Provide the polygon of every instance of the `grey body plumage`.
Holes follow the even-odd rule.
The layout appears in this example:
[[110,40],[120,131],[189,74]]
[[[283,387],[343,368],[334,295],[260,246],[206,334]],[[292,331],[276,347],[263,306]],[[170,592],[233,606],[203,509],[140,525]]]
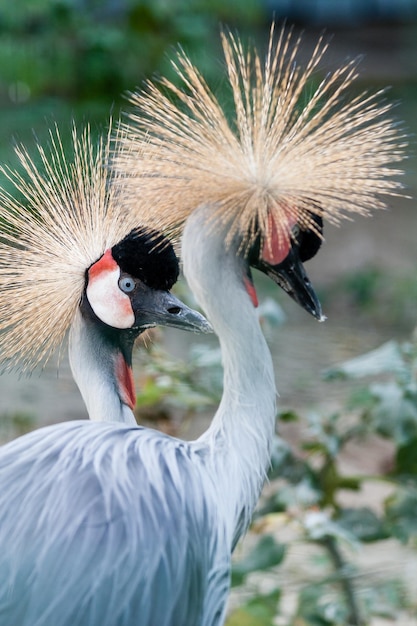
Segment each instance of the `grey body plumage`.
[[40,429],[4,446],[0,454],[0,544],[2,548],[0,564],[0,625],[17,626],[169,626],[185,624],[207,626],[220,625],[229,584],[230,551],[221,512],[216,505],[216,485],[205,469],[206,446],[191,445],[148,429],[91,422],[71,422]]

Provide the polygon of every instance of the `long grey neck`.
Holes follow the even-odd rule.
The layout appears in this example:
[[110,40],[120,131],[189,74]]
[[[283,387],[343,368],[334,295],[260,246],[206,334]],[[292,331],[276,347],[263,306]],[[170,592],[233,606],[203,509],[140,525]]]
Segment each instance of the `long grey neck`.
[[79,388],[86,406],[90,419],[96,421],[110,421],[136,425],[136,421],[132,410],[126,401],[132,386],[130,364],[126,362],[126,354],[104,335],[102,329],[91,317],[83,315],[80,309],[78,309],[70,331],[69,344],[69,360],[74,379]]
[[234,519],[234,534],[236,538],[248,524],[264,482],[269,461],[275,426],[276,406],[276,392],[272,359],[260,327],[256,311],[244,287],[245,264],[234,249],[226,251],[224,243],[225,233],[210,231],[204,221],[208,209],[202,206],[188,221],[184,232],[183,243],[184,272],[195,296],[204,310],[220,341],[224,371],[224,389],[220,405],[209,428],[198,441],[210,446],[213,470],[218,477],[219,490],[223,491],[224,506],[233,508],[229,517]]

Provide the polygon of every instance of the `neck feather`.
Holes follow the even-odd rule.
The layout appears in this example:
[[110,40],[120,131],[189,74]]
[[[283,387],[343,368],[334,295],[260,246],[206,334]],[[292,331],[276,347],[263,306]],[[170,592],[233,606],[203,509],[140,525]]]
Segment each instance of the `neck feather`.
[[119,422],[136,425],[136,421],[132,409],[135,397],[133,379],[131,369],[131,356],[133,345],[133,338],[123,347],[110,338],[90,315],[85,315],[79,307],[71,328],[69,342],[69,357],[72,373],[81,393],[91,420]]
[[245,264],[234,249],[225,250],[225,232],[211,232],[204,223],[207,207],[201,207],[188,221],[184,232],[183,243],[184,272],[195,296],[204,310],[220,340],[224,372],[224,388],[221,402],[209,430],[198,440],[209,445],[213,462],[213,471],[218,475],[218,484],[222,486],[226,505],[235,508],[230,517],[234,519],[234,534],[238,534],[248,523],[264,482],[274,433],[276,410],[276,393],[272,360],[260,327],[256,311],[244,286]]

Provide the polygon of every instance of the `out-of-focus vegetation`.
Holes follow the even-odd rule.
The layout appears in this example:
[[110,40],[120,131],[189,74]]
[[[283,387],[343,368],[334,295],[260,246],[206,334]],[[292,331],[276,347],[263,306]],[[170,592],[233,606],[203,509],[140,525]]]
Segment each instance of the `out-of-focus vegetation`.
[[391,271],[372,265],[359,272],[347,272],[340,280],[321,291],[321,300],[325,306],[329,305],[333,317],[342,315],[348,310],[357,320],[358,325],[367,320],[384,328],[397,329],[401,333],[402,329],[411,329],[415,325],[417,298],[417,276],[415,271],[406,272]]
[[216,0],[177,0],[173,2],[162,0],[29,0],[31,2],[3,3],[0,12],[0,54],[2,73],[0,92],[3,99],[9,98],[17,103],[44,96],[73,98],[77,101],[96,98],[118,101],[122,93],[158,71],[170,72],[168,55],[172,47],[177,47],[179,43],[195,57],[204,72],[213,73],[216,55],[211,54],[218,41],[218,27],[222,22],[245,29],[249,23],[253,28],[259,20],[261,4],[256,0],[248,0],[244,3],[233,0],[226,3]]
[[121,105],[126,106],[124,94],[138,86],[147,78],[160,73],[171,75],[172,70],[169,58],[180,45],[189,53],[209,80],[216,81],[218,72],[219,26],[224,23],[243,32],[257,27],[262,20],[262,4],[257,0],[223,2],[219,0],[48,0],[31,0],[19,2],[2,2],[0,8],[0,161],[12,159],[11,136],[26,143],[35,128],[38,141],[46,140],[48,126],[53,118],[59,125],[63,136],[70,133],[70,119],[89,121],[94,126],[106,126],[110,114],[118,118]]
[[[315,413],[308,416],[306,428],[296,451],[281,439],[277,439],[270,475],[271,488],[258,510],[254,524],[263,531],[255,547],[235,566],[234,582],[239,585],[255,572],[268,571],[270,575],[268,591],[264,592],[252,581],[253,596],[231,616],[227,626],[247,623],[272,626],[276,624],[329,626],[370,624],[375,616],[388,620],[395,619],[402,610],[409,608],[411,617],[417,610],[415,598],[409,597],[400,576],[401,569],[392,564],[394,574],[381,572],[365,577],[355,562],[355,556],[364,544],[379,543],[381,552],[389,539],[395,539],[412,549],[417,547],[417,358],[417,338],[414,334],[411,340],[402,344],[392,341],[371,352],[332,369],[326,373],[329,380],[340,377],[365,381],[340,410],[330,415]],[[291,614],[286,614],[286,621],[276,620],[280,613],[282,592],[278,577],[274,585],[274,570],[284,561],[287,550],[303,543],[316,547],[315,556],[310,556],[311,568],[316,570],[312,581],[301,588]],[[376,434],[392,444],[390,462],[383,471],[375,474],[347,474],[339,469],[341,456],[347,445],[358,445],[365,453]],[[386,483],[390,494],[365,506],[345,506],[342,493],[361,490],[368,483]],[[286,523],[294,530],[291,542],[277,544],[273,531],[278,535]],[[300,421],[300,415],[289,413],[280,415],[281,420]],[[257,621],[256,612],[261,607],[265,618]]]

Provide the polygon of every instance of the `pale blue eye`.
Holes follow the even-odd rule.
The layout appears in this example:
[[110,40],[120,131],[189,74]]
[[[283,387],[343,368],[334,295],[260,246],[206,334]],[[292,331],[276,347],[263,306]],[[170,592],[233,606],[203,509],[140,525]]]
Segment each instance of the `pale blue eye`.
[[125,276],[119,279],[119,287],[123,292],[128,293],[132,292],[134,290],[135,286],[135,282],[133,278],[129,276]]
[[292,229],[292,235],[295,241],[298,237],[300,233],[300,226],[297,224],[295,224]]

